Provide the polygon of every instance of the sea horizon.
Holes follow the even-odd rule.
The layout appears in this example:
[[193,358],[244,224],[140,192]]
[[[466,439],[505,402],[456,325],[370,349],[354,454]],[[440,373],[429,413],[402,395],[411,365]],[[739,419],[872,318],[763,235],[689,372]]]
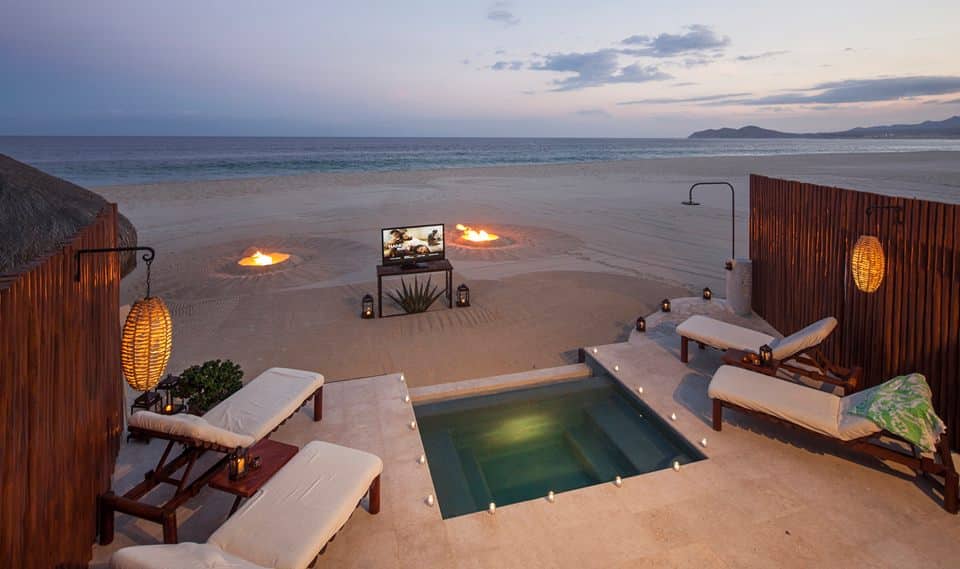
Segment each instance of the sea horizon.
[[230,136],[68,135],[62,136],[0,135],[0,152],[82,186],[97,187],[139,184],[249,178],[329,172],[373,172],[427,170],[497,166],[561,164],[633,160],[655,158],[757,156],[940,151],[960,151],[959,139],[726,139],[579,137],[452,137]]

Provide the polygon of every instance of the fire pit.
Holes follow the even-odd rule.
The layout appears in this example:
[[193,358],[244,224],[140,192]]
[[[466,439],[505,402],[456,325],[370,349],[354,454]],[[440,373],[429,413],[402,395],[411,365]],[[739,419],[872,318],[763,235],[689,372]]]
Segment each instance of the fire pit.
[[478,229],[462,224],[457,224],[456,229],[461,233],[454,240],[455,243],[462,246],[486,248],[491,247],[500,247],[511,244],[512,240],[490,232],[484,229]]
[[277,252],[269,252],[265,253],[256,248],[252,248],[245,251],[243,257],[237,261],[237,265],[248,267],[259,267],[275,265],[282,263],[288,260],[291,256],[290,254]]

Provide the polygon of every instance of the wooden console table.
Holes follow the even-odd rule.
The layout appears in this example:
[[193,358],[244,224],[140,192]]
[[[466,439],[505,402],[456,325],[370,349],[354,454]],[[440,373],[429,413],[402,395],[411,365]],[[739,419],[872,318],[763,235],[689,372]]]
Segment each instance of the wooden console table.
[[[401,265],[377,265],[377,272],[378,302],[378,317],[384,317],[382,311],[383,298],[382,283],[383,277],[402,276],[427,273],[440,272],[445,272],[445,293],[448,303],[448,308],[453,308],[453,278],[452,274],[453,270],[452,264],[446,259],[428,261],[409,267],[405,267]],[[398,316],[401,314],[393,314],[392,316]]]
[[209,486],[236,496],[229,515],[233,514],[238,508],[242,499],[251,497],[261,488],[288,462],[298,453],[298,447],[268,439],[263,439],[248,450],[248,460],[256,456],[261,456],[261,466],[253,471],[248,468],[246,477],[239,480],[230,480],[228,473],[228,468],[224,468],[210,481]]

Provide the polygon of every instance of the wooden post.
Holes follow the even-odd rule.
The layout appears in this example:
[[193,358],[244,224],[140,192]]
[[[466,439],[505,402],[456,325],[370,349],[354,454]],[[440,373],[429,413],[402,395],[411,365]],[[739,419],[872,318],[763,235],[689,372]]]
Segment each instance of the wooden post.
[[682,363],[688,363],[689,340],[687,337],[681,336],[681,351],[680,358]]
[[718,399],[712,399],[713,407],[713,429],[716,431],[722,431],[722,401]]
[[318,422],[322,420],[323,394],[323,385],[314,393],[314,421]]

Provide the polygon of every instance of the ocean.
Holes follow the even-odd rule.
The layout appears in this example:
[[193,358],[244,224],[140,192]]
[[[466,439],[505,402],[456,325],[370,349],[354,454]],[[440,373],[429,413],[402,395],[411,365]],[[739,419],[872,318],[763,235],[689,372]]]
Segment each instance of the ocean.
[[18,137],[0,136],[0,152],[85,187],[162,182],[238,178],[329,172],[413,170],[502,165],[567,163],[667,157],[899,152],[939,150],[960,151],[960,140],[899,140],[859,139],[844,140],[792,139],[744,140],[734,139],[604,139],[546,138],[280,138],[258,137]]

